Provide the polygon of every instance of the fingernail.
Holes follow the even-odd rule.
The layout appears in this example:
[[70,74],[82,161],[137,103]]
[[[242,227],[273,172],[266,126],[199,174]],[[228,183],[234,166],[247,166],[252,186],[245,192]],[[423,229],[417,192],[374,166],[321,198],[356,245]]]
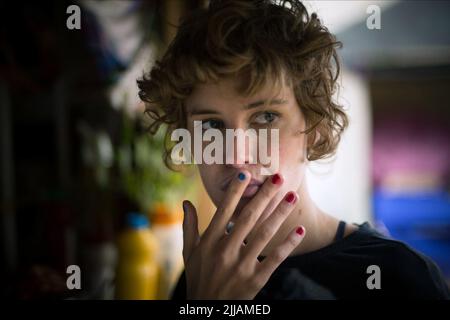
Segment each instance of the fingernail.
[[273,174],[272,180],[271,180],[273,184],[280,185],[282,183],[282,179],[280,175],[278,173],[274,175]]
[[240,172],[238,176],[239,180],[243,181],[244,179],[245,181],[246,175],[245,174],[241,172],[241,174]]
[[301,226],[296,229],[296,233],[301,236],[304,234],[304,228],[305,227]]
[[286,196],[285,199],[287,202],[292,204],[296,201],[297,197],[296,196],[293,192],[289,192]]

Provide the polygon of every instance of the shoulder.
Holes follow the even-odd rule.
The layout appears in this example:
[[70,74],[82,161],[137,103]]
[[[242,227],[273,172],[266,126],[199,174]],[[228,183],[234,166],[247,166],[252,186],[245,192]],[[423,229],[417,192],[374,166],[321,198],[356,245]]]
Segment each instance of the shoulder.
[[450,292],[442,274],[438,266],[427,256],[415,250],[405,243],[388,237],[383,235],[372,228],[367,223],[360,226],[360,230],[363,234],[358,245],[359,248],[364,250],[370,257],[370,261],[379,266],[382,277],[388,281],[391,288],[401,290],[402,296],[406,297],[441,298],[450,298]]

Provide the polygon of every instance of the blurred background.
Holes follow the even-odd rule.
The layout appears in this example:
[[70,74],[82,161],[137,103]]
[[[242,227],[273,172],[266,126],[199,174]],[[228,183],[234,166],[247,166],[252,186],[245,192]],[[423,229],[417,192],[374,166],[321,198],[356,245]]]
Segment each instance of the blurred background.
[[[208,0],[103,1],[82,0],[78,1],[9,1],[0,3],[0,160],[1,248],[0,279],[2,296],[23,299],[101,299],[130,298],[129,290],[120,282],[132,273],[130,266],[122,263],[129,254],[153,261],[144,269],[155,284],[140,289],[144,296],[154,299],[167,299],[182,268],[181,200],[188,197],[199,207],[201,231],[207,226],[214,208],[203,188],[197,174],[182,174],[166,170],[161,157],[164,143],[162,133],[151,137],[146,131],[148,126],[137,93],[136,81],[162,54],[176,32],[176,24],[181,16],[198,7],[208,5]],[[340,53],[343,66],[340,91],[336,97],[346,108],[351,122],[334,159],[310,164],[308,178],[312,195],[322,209],[349,222],[361,223],[367,220],[384,233],[405,242],[433,259],[440,267],[450,282],[450,146],[449,142],[450,130],[450,2],[442,1],[305,1],[306,7],[315,12],[344,45]],[[76,264],[81,270],[81,290],[69,290],[67,268]],[[66,24],[77,10],[69,7],[74,4],[79,8],[80,28],[69,29]],[[379,13],[379,29],[368,28],[368,18]]]

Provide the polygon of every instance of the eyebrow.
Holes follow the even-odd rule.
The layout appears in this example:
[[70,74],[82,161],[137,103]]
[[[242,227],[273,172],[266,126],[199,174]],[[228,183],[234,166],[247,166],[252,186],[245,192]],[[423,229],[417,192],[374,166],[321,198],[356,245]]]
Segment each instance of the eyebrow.
[[[262,106],[262,105],[266,104],[266,100],[261,100],[251,103],[244,107],[246,110]],[[287,103],[287,100],[278,99],[274,99],[269,101],[269,105],[279,105]]]
[[[189,113],[191,115],[215,114],[221,114],[216,110],[205,108],[198,108],[194,107]],[[244,110],[247,110],[259,107],[265,105],[267,102],[267,100],[259,100],[255,102],[253,102],[243,107]],[[269,105],[281,105],[287,103],[287,100],[279,99],[274,99],[269,101]]]

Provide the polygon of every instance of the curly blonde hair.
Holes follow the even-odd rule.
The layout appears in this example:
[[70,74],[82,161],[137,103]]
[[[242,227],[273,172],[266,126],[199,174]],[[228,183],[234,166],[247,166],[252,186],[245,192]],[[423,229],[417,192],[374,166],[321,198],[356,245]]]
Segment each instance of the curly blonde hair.
[[[146,112],[152,119],[151,132],[155,133],[161,124],[167,124],[166,142],[175,128],[186,127],[184,102],[197,84],[217,81],[227,76],[240,75],[246,80],[239,83],[238,92],[243,95],[254,94],[270,81],[281,82],[283,77],[288,79],[306,121],[307,147],[307,159],[311,161],[331,156],[335,153],[341,134],[348,125],[348,119],[342,107],[333,101],[332,97],[336,90],[340,67],[336,49],[342,45],[321,23],[316,14],[309,15],[303,4],[299,1],[289,0],[276,2],[268,0],[211,0],[208,7],[198,9],[182,20],[175,38],[169,46],[162,59],[158,60],[150,71],[137,81],[139,89],[139,96],[146,106]],[[164,157],[166,164],[171,167],[169,156],[171,149],[168,144]]]

